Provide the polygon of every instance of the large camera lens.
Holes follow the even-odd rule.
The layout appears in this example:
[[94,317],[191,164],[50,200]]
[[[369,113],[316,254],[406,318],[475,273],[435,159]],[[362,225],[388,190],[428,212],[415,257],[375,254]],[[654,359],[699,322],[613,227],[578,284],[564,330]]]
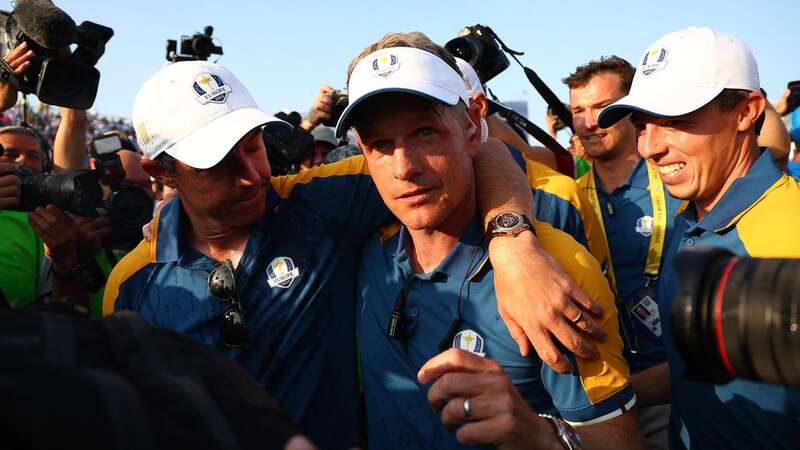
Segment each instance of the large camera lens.
[[32,211],[36,208],[52,204],[61,209],[79,215],[86,215],[91,216],[96,214],[96,208],[102,203],[102,191],[97,178],[91,171],[81,171],[61,174],[45,175],[34,175],[27,171],[22,169],[17,173],[21,180],[21,197],[18,209],[25,211]]
[[687,365],[686,377],[700,381],[719,384],[728,382],[734,378],[744,378],[800,389],[800,282],[800,260],[788,259],[764,259],[737,257],[723,249],[701,249],[682,252],[676,257],[675,266],[680,278],[680,290],[672,308],[672,330],[676,344]]
[[458,37],[451,40],[445,44],[445,48],[453,55],[462,59],[474,67],[478,62],[483,49],[483,43],[479,40],[471,36],[466,37]]

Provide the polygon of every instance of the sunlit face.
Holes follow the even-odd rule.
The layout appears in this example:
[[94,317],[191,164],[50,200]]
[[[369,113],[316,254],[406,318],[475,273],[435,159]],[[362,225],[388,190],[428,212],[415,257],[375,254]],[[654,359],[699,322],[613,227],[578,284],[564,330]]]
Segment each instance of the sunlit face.
[[232,226],[246,226],[254,223],[265,213],[265,198],[271,173],[267,158],[266,150],[260,129],[255,129],[247,135],[216,165],[208,169],[195,169],[179,162],[175,163],[177,172],[173,176],[175,187],[180,192],[181,200],[188,209],[199,212],[220,222]]
[[362,106],[356,123],[357,141],[366,158],[373,179],[384,201],[393,213],[411,230],[440,228],[462,208],[474,208],[474,175],[471,158],[477,154],[480,139],[474,121],[479,121],[480,113],[476,105],[471,108],[469,117],[462,106],[445,107],[412,95],[387,94]]
[[583,86],[570,89],[570,105],[576,134],[579,138],[585,152],[591,159],[605,160],[611,159],[625,151],[627,145],[635,141],[636,137],[635,130],[628,117],[607,128],[599,128],[597,121],[600,112],[607,106],[627,95],[622,89],[622,80],[618,74],[609,72],[602,72],[595,75]]
[[4,148],[3,156],[0,156],[0,162],[13,163],[27,168],[37,175],[43,173],[45,161],[44,154],[40,144],[34,137],[28,135],[13,133],[4,133],[0,135],[0,144]]
[[676,118],[659,118],[636,112],[631,115],[632,122],[638,131],[638,146],[641,155],[656,166],[670,194],[676,198],[704,203],[711,203],[719,197],[726,187],[729,177],[740,158],[740,153],[736,151],[738,145],[739,133],[737,129],[738,109],[725,113],[713,102],[696,111]]

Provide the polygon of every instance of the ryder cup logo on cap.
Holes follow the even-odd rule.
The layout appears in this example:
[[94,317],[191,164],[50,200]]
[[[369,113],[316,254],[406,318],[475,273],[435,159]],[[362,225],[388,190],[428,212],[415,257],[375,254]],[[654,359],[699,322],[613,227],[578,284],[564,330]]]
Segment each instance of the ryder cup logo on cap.
[[706,105],[725,89],[737,89],[759,92],[760,85],[757,65],[753,54],[743,41],[731,35],[708,28],[691,27],[664,36],[649,47],[640,61],[634,77],[629,95],[606,107],[598,116],[598,125],[603,128],[609,127],[633,111],[637,111],[657,117],[677,117],[693,112]]
[[640,65],[639,69],[645,77],[658,70],[663,69],[667,63],[667,49],[660,46],[647,51],[645,54]]
[[145,82],[140,89],[134,102],[132,121],[136,130],[138,143],[146,157],[152,160],[165,152],[186,165],[199,169],[205,169],[215,166],[248,133],[264,124],[278,119],[261,111],[248,91],[229,70],[219,65],[204,61],[186,61],[171,64],[163,68]]
[[197,100],[202,104],[206,104],[210,102],[217,103],[224,103],[232,89],[229,85],[224,82],[221,77],[215,74],[205,73],[196,76],[192,87],[198,94]]
[[456,334],[453,341],[452,348],[456,348],[481,356],[485,356],[485,346],[483,337],[473,330],[467,329]]
[[336,137],[344,137],[351,125],[352,117],[354,112],[364,100],[383,93],[406,93],[423,97],[432,101],[452,106],[462,101],[468,106],[469,100],[463,78],[456,70],[434,53],[419,49],[407,47],[393,47],[375,51],[359,61],[351,73],[348,85],[349,103],[341,115],[336,128]]
[[376,76],[386,78],[400,68],[400,63],[398,57],[393,54],[387,54],[374,58],[372,64],[373,76]]

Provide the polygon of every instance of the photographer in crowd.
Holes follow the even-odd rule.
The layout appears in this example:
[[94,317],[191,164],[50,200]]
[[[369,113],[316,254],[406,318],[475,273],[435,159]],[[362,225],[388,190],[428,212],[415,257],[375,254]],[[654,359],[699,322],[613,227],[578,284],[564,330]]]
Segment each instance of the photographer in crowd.
[[631,120],[638,133],[638,148],[641,155],[659,171],[662,180],[673,197],[688,201],[674,224],[674,237],[665,253],[659,295],[659,305],[665,349],[670,368],[671,389],[670,446],[675,449],[716,449],[795,448],[800,440],[800,392],[779,386],[736,379],[725,386],[690,381],[685,377],[685,364],[676,349],[672,334],[671,307],[679,288],[672,264],[677,253],[683,249],[706,246],[724,248],[738,255],[775,258],[800,258],[800,216],[795,211],[800,199],[800,184],[777,168],[769,151],[758,147],[757,137],[766,100],[761,92],[756,61],[746,44],[736,37],[707,28],[692,27],[663,36],[650,47],[638,62],[630,93],[601,111],[598,121],[600,128],[609,127],[631,114]]
[[328,155],[331,151],[337,147],[339,143],[334,134],[333,129],[325,126],[316,126],[311,132],[313,139],[313,148],[302,159],[299,164],[300,170],[305,170],[325,163]]
[[36,132],[26,126],[9,126],[0,128],[0,144],[4,150],[0,158],[0,227],[4,238],[0,242],[0,285],[7,300],[12,306],[24,305],[32,302],[49,289],[47,275],[49,266],[44,256],[43,242],[30,226],[28,213],[12,210],[19,205],[21,192],[20,187],[21,179],[17,174],[21,167],[35,175],[49,173],[52,165],[53,171],[64,172],[81,169],[83,165],[85,125],[85,112],[61,108],[62,122],[57,132],[52,157],[46,149],[46,144]]
[[[104,292],[104,314],[127,308],[138,312],[151,324],[167,327],[223,349],[253,375],[276,402],[323,448],[346,448],[360,444],[360,414],[356,368],[354,292],[356,254],[364,237],[390,217],[369,176],[362,156],[315,168],[294,176],[272,178],[261,128],[287,125],[260,111],[247,90],[231,72],[215,64],[196,61],[171,64],[146,81],[135,100],[133,116],[138,142],[146,156],[142,167],[162,184],[179,189],[180,195],[164,206],[155,218],[151,242],[144,241],[115,267]],[[530,231],[523,236],[496,239],[491,254],[497,265],[497,290],[506,296],[499,301],[505,317],[519,324],[515,336],[524,352],[529,344],[522,327],[556,366],[567,371],[570,363],[543,334],[553,332],[568,348],[585,357],[595,353],[580,331],[593,332],[596,326],[588,311],[577,325],[567,322],[585,307],[596,313],[600,308],[584,293],[579,291],[538,247]],[[488,218],[508,209],[530,214],[530,190],[510,157],[496,141],[481,150],[477,165],[481,208]],[[527,294],[541,291],[553,316],[547,320],[531,310]]]
[[[402,226],[387,227],[367,240],[359,267],[358,345],[362,362],[370,446],[383,449],[428,448],[447,449],[479,444],[522,449],[580,445],[573,429],[559,417],[537,416],[536,412],[556,413],[574,425],[587,448],[642,448],[638,439],[636,422],[631,409],[635,402],[622,352],[612,295],[596,261],[573,238],[547,224],[507,213],[490,223],[484,240],[483,222],[476,214],[476,192],[472,160],[484,135],[481,104],[470,99],[454,57],[421,33],[391,33],[362,51],[351,63],[347,74],[351,103],[342,115],[336,133],[341,136],[352,126],[379,192]],[[541,246],[557,260],[577,284],[600,302],[606,313],[598,322],[609,338],[599,346],[599,358],[590,360],[568,355],[575,366],[570,374],[560,375],[536,358],[521,357],[515,350],[514,341],[498,316],[488,252],[496,238],[534,231]],[[460,428],[454,436],[442,427]],[[428,402],[443,415],[431,414]],[[533,297],[533,308],[542,298]],[[573,321],[584,321],[582,312]]]

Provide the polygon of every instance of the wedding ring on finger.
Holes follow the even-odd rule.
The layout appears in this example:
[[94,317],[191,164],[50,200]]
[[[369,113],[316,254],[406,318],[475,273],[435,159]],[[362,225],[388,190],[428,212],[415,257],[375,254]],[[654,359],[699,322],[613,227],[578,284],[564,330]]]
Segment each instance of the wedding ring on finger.
[[464,415],[466,420],[470,419],[472,414],[471,407],[471,399],[467,397],[464,401],[463,406]]

